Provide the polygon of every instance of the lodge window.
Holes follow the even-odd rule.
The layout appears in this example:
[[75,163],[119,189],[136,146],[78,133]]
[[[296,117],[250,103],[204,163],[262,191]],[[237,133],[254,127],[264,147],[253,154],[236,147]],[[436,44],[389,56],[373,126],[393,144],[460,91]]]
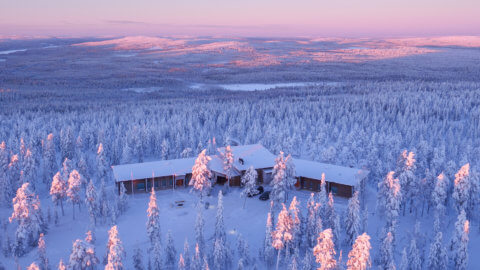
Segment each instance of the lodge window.
[[338,188],[336,186],[332,186],[331,189],[332,194],[337,195],[338,191]]
[[140,182],[136,184],[136,189],[139,190],[145,190],[145,184],[144,182]]

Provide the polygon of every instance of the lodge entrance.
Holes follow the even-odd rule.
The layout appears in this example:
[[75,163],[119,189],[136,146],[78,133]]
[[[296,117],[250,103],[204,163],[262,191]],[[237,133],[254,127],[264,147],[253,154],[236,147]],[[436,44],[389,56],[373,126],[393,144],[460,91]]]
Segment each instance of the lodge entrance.
[[216,183],[220,185],[224,185],[227,181],[227,178],[222,176],[217,176],[217,178]]

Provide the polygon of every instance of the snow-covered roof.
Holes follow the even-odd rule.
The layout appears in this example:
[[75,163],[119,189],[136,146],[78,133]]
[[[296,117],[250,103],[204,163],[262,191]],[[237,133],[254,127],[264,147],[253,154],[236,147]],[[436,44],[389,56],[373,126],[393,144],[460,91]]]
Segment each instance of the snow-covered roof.
[[[126,181],[133,179],[140,179],[151,178],[153,174],[156,177],[175,175],[184,175],[191,172],[196,158],[186,158],[182,159],[166,160],[131,164],[127,164],[112,166],[114,177],[117,182]],[[247,169],[251,166],[257,169],[273,167],[275,156],[260,144],[251,144],[253,145],[232,146],[231,148],[234,158],[234,169],[235,167],[234,175],[240,175],[239,172]],[[212,155],[209,164],[210,171],[211,170],[218,173],[225,174],[223,167],[223,161],[220,154],[215,155]],[[226,148],[223,147],[218,149],[222,154]],[[239,158],[243,159],[243,165],[239,160]]]
[[196,158],[186,158],[182,159],[178,159],[157,161],[131,164],[127,164],[112,166],[114,177],[117,182],[127,181],[134,179],[141,179],[150,178],[153,176],[158,177],[174,175],[184,175],[191,172]]
[[300,159],[295,159],[294,157],[293,161],[295,165],[296,175],[298,177],[303,177],[315,179],[321,179],[322,173],[325,173],[325,180],[329,182],[333,182],[346,185],[355,186],[359,181],[367,176],[368,171],[366,170],[335,165]]
[[[273,154],[263,146],[259,144],[251,144],[249,145],[232,146],[231,149],[233,154],[234,160],[234,166],[237,170],[242,171],[247,170],[252,165],[255,169],[268,168],[273,167],[275,160],[276,156]],[[225,149],[224,147],[218,149],[222,153],[224,153]],[[241,163],[239,159],[243,159],[243,164]]]

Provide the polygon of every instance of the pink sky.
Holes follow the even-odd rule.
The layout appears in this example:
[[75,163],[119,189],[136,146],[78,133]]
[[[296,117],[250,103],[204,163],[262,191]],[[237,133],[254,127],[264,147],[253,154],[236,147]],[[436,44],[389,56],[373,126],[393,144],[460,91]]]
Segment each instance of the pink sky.
[[0,0],[0,35],[69,35],[73,36],[96,35],[234,35],[247,36],[413,36],[454,35],[480,35],[480,1],[476,0],[339,0],[335,1],[319,0],[179,0],[172,1],[156,0],[87,0],[77,1],[55,0]]

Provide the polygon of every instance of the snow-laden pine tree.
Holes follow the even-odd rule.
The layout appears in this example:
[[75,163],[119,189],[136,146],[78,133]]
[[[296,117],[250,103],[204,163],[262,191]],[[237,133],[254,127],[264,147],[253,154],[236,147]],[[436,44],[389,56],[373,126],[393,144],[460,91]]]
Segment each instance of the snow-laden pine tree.
[[9,222],[17,221],[17,228],[15,234],[15,241],[13,245],[13,251],[16,256],[22,256],[25,254],[29,247],[34,246],[38,243],[38,240],[41,233],[45,232],[46,228],[46,224],[44,222],[41,210],[40,202],[37,196],[30,190],[29,183],[24,183],[17,191],[16,195],[13,200],[13,210],[12,214],[9,218]]
[[180,270],[187,270],[185,263],[185,261],[182,254],[180,254],[178,262],[178,266],[177,269]]
[[279,205],[286,202],[289,185],[287,177],[285,158],[283,152],[280,153],[275,160],[275,164],[274,165],[272,174],[273,178],[270,184],[272,188],[270,195],[270,200],[274,201],[275,205]]
[[169,144],[165,138],[162,140],[161,147],[161,159],[163,160],[167,160],[169,155],[169,151],[170,147]]
[[123,182],[121,182],[119,183],[120,187],[120,190],[118,198],[118,203],[117,207],[120,214],[124,214],[128,207],[128,199],[125,186]]
[[46,140],[44,143],[43,162],[44,183],[49,184],[50,184],[51,181],[57,167],[56,154],[54,142],[54,137],[52,133],[49,133]]
[[273,240],[272,239],[273,227],[273,223],[271,213],[268,213],[267,216],[266,228],[264,241],[263,243],[263,247],[261,251],[262,258],[266,264],[266,265],[270,267],[273,265],[274,261],[274,248],[272,244]]
[[198,243],[197,243],[195,247],[195,252],[192,258],[190,268],[192,270],[202,270],[202,264],[203,262],[200,253],[200,249]]
[[408,261],[409,269],[412,270],[421,270],[422,268],[422,262],[418,248],[417,249],[416,239],[412,238],[410,242],[410,244],[408,252]]
[[136,270],[145,270],[143,261],[143,257],[142,250],[139,248],[135,248],[133,252],[132,260],[133,264],[133,268]]
[[107,158],[105,153],[104,148],[102,143],[100,143],[97,150],[96,160],[97,170],[97,176],[99,181],[102,182],[107,182],[107,177],[109,169]]
[[304,243],[302,242],[303,238],[304,228],[303,217],[299,208],[299,204],[301,204],[297,201],[296,196],[293,198],[289,207],[289,210],[293,224],[292,233],[293,236],[291,248],[298,248]]
[[78,172],[77,170],[72,170],[72,171],[69,176],[68,181],[68,189],[66,190],[66,194],[68,198],[68,199],[72,204],[73,215],[73,219],[75,219],[75,205],[77,205],[80,207],[81,200],[80,195],[81,188],[82,182],[83,182],[82,177]]
[[414,172],[416,168],[415,159],[415,154],[412,152],[408,152],[404,150],[399,158],[397,162],[397,172],[396,176],[399,180],[403,196],[401,200],[403,211],[404,215],[408,203],[410,206],[410,212],[414,208],[414,204],[417,199],[418,189],[418,184],[415,177]]
[[200,202],[203,203],[203,197],[209,194],[211,187],[211,180],[212,174],[208,166],[208,162],[212,159],[206,155],[206,150],[203,150],[198,156],[192,169],[192,176],[190,182],[189,180],[189,185],[193,187],[192,191],[197,192],[200,198]]
[[301,269],[304,270],[314,270],[315,268],[314,266],[315,262],[315,258],[314,258],[312,249],[308,248],[307,248],[305,252],[305,256],[304,256],[302,261],[302,265]]
[[150,253],[150,257],[151,267],[152,270],[162,270],[164,265],[162,258],[163,254],[163,253],[160,241],[156,240],[155,239],[155,243],[154,243]]
[[39,266],[34,262],[30,264],[31,265],[26,268],[28,270],[41,270]]
[[174,240],[171,231],[168,231],[167,236],[167,241],[165,249],[165,265],[167,269],[173,269],[175,265],[176,260],[177,252],[174,245]]
[[450,249],[453,254],[453,258],[455,269],[466,269],[468,258],[468,243],[469,239],[468,236],[470,228],[469,227],[469,222],[466,218],[466,212],[462,209],[459,215],[455,224],[454,232],[450,244]]
[[[335,246],[339,246],[340,230],[339,218],[337,214],[336,214],[333,197],[333,195],[330,191],[328,198],[328,202],[326,210],[326,215],[328,218],[326,223],[326,227],[332,229],[333,239]],[[324,223],[325,225],[325,220]]]
[[435,217],[434,230],[439,233],[441,227],[442,221],[444,217],[446,210],[446,204],[448,184],[448,180],[443,172],[438,175],[433,192],[431,196],[431,200],[432,200],[435,206],[435,214],[434,212]]
[[70,126],[61,129],[60,134],[60,144],[61,156],[62,160],[66,158],[72,159],[74,155],[75,143],[73,132]]
[[146,225],[146,230],[150,241],[151,247],[154,247],[154,245],[157,241],[161,243],[161,231],[160,220],[159,209],[157,205],[156,196],[156,194],[154,189],[152,186],[151,196],[150,194],[150,199],[147,211],[147,215],[148,217]]
[[109,241],[108,258],[107,265],[105,266],[105,270],[122,270],[126,268],[123,265],[123,261],[125,257],[125,252],[123,246],[123,244],[118,235],[118,231],[117,226],[112,226],[108,233],[109,237],[108,243]]
[[250,251],[248,243],[241,234],[238,234],[237,239],[237,247],[238,255],[243,261],[244,266],[249,266],[252,262],[251,258],[250,257]]
[[43,233],[41,233],[39,237],[37,250],[37,254],[39,265],[42,270],[49,270],[50,268],[49,262],[48,259],[46,252],[46,246]]
[[256,187],[257,183],[257,179],[258,175],[256,170],[255,170],[253,166],[252,166],[247,169],[245,173],[241,178],[241,183],[244,187],[240,195],[240,196],[245,198],[243,204],[243,208],[245,208],[245,205],[247,197],[255,195],[259,192]]
[[392,233],[391,232],[387,232],[381,243],[380,250],[379,258],[379,262],[381,267],[381,269],[390,270],[395,270],[394,254],[393,237]]
[[316,230],[317,220],[317,212],[315,200],[314,193],[311,193],[310,196],[309,200],[307,202],[307,215],[305,229],[306,239],[307,243],[307,247],[312,248],[315,246],[316,242],[317,235],[318,235]]
[[224,244],[226,241],[226,234],[224,220],[223,211],[224,213],[223,198],[223,194],[221,190],[220,190],[218,194],[217,210],[216,214],[216,218],[214,235],[214,239],[220,239]]
[[454,186],[454,190],[452,196],[455,202],[454,206],[458,213],[459,213],[463,210],[467,211],[467,207],[468,203],[470,189],[471,185],[470,180],[470,166],[468,163],[463,166],[460,169],[455,175]]
[[316,262],[320,264],[319,270],[333,270],[337,268],[337,261],[335,260],[335,256],[336,252],[334,247],[332,230],[329,228],[320,233],[317,239],[317,244],[313,249],[313,253],[316,259]]
[[360,235],[361,229],[361,222],[360,209],[359,194],[357,190],[353,196],[353,197],[349,199],[348,205],[344,222],[347,236],[346,241],[347,245],[351,246],[354,242],[358,235]]
[[68,269],[75,270],[94,270],[99,261],[95,254],[94,246],[82,240],[78,239],[73,243],[71,255],[70,253],[69,262]]
[[89,215],[90,221],[90,223],[96,226],[97,217],[99,212],[97,201],[97,193],[94,185],[92,180],[90,180],[86,190],[85,204],[86,204]]
[[223,153],[219,151],[221,153],[221,157],[223,162],[223,170],[225,171],[225,175],[227,179],[228,187],[230,186],[230,180],[234,173],[234,158],[233,153],[230,146],[228,145],[224,148],[224,152]]
[[183,255],[184,257],[185,269],[190,269],[191,258],[190,254],[190,250],[188,240],[186,237],[184,244]]
[[399,214],[402,197],[401,188],[398,179],[394,178],[394,172],[390,171],[381,183],[378,184],[379,191],[378,192],[377,204],[377,208],[382,214],[386,216],[387,226],[389,228],[396,226],[396,224]]
[[[285,162],[285,166],[286,182],[288,190],[294,189],[295,185],[297,181],[296,176],[296,170],[295,165],[292,157],[290,153],[285,159],[284,162]],[[288,191],[287,193],[287,200],[288,198]]]
[[213,265],[214,269],[219,269],[217,270],[229,268],[228,267],[229,263],[230,264],[228,260],[229,260],[227,248],[225,243],[219,238],[215,238],[214,240],[213,247],[213,255],[212,253],[213,259]]
[[282,209],[279,214],[277,219],[277,223],[275,229],[272,233],[272,245],[277,251],[277,262],[276,269],[279,269],[281,251],[287,246],[288,249],[290,244],[293,239],[293,221],[289,213],[286,208],[285,204],[282,203]]
[[371,265],[370,254],[371,245],[370,244],[370,237],[366,233],[362,233],[364,234],[358,236],[355,241],[351,250],[348,255],[347,268],[349,270],[364,270],[368,269]]
[[6,144],[3,140],[0,144],[0,205],[7,204],[9,204],[12,197],[14,196],[13,185],[11,182],[9,177],[7,177],[7,172],[9,161],[9,155],[8,151],[6,147]]
[[103,223],[103,224],[106,223],[107,218],[110,217],[110,213],[111,211],[107,194],[105,183],[104,181],[101,181],[100,185],[100,189],[98,195],[98,203],[97,203],[99,218],[100,216]]
[[50,190],[50,194],[52,198],[52,200],[56,206],[56,208],[59,204],[61,207],[62,215],[64,215],[64,213],[63,202],[67,196],[67,185],[60,172],[58,172],[53,176],[53,180],[51,184]]
[[447,251],[444,245],[443,244],[443,236],[442,232],[437,232],[437,233],[433,242],[431,243],[429,252],[428,261],[428,269],[431,270],[446,270],[448,267],[448,262]]
[[39,183],[37,183],[36,176],[36,167],[35,160],[33,156],[33,154],[30,149],[26,149],[26,152],[24,157],[23,158],[23,162],[22,166],[24,174],[25,175],[23,175],[26,180],[30,182],[31,186],[32,189],[35,190]]
[[327,213],[328,193],[326,186],[325,174],[323,172],[321,176],[320,186],[320,190],[317,194],[319,207],[317,207],[317,212],[323,223],[323,227],[326,227],[326,223],[328,219]]
[[199,248],[200,256],[201,254],[200,258],[202,258],[205,251],[205,244],[204,231],[205,221],[203,217],[203,211],[201,206],[198,206],[197,216],[195,222],[195,229],[194,227],[195,232],[195,236],[196,244]]
[[58,266],[58,270],[65,270],[67,269],[65,263],[64,265],[63,259],[60,259]]

